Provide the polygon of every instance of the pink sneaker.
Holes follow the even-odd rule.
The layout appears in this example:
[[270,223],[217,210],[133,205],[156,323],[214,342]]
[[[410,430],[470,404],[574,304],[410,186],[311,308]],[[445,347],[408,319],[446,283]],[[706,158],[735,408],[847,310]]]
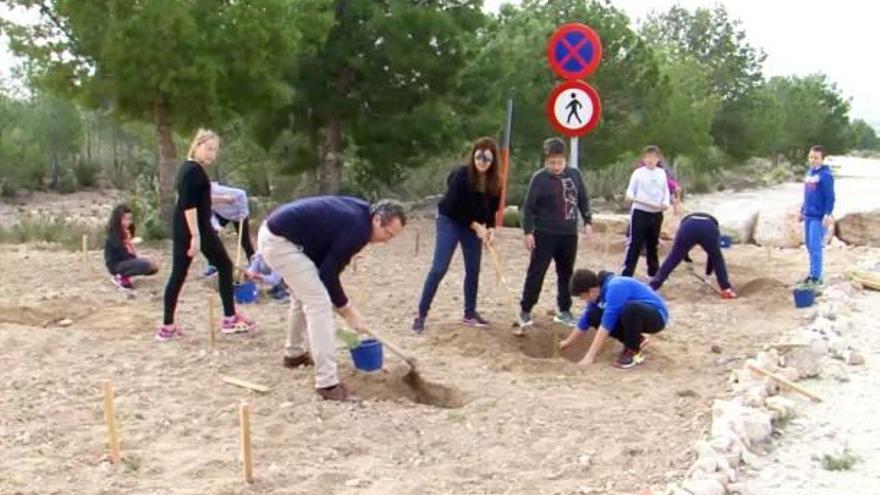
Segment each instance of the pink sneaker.
[[248,333],[254,331],[256,324],[253,320],[247,318],[240,314],[235,314],[234,316],[228,317],[224,317],[221,325],[220,332],[225,334]]
[[154,336],[155,341],[164,342],[170,340],[174,337],[182,334],[178,334],[179,331],[173,323],[168,325],[163,325],[159,326]]
[[112,282],[118,289],[123,290],[133,290],[133,285],[130,278],[119,274],[110,277]]

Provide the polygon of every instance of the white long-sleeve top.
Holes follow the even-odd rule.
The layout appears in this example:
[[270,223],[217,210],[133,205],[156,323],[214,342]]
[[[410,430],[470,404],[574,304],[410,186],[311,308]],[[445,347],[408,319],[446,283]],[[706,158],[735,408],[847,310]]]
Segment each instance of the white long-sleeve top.
[[647,167],[641,167],[633,171],[629,183],[626,194],[626,198],[633,202],[632,209],[636,209],[648,212],[655,213],[663,211],[663,208],[657,208],[638,202],[642,201],[665,207],[670,207],[670,199],[669,190],[667,182],[667,175],[664,169],[658,167],[651,169]]

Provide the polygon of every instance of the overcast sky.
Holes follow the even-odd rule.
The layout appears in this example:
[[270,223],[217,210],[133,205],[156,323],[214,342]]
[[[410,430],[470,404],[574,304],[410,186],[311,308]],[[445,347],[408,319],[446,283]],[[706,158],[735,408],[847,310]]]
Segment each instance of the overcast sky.
[[[878,37],[880,30],[880,3],[873,0],[798,1],[792,0],[612,0],[612,4],[624,10],[634,22],[640,21],[653,10],[663,11],[676,4],[687,8],[706,7],[722,4],[733,17],[741,21],[749,42],[767,53],[764,71],[766,76],[785,75],[805,75],[823,71],[851,100],[853,118],[863,118],[880,129],[880,56],[872,50],[880,48]],[[518,0],[485,0],[486,9],[495,12],[502,3],[518,3]]]
[[[689,8],[702,6],[710,7],[718,3],[724,4],[732,16],[741,20],[750,43],[765,50],[768,56],[765,65],[765,75],[803,75],[818,72],[826,73],[852,101],[852,117],[865,119],[880,129],[880,56],[872,50],[880,48],[877,35],[880,28],[880,3],[873,0],[800,1],[796,0],[729,0],[720,2],[713,0],[612,0],[613,4],[624,10],[636,23],[653,10],[665,10],[676,4]],[[7,80],[15,61],[7,49],[5,37],[0,43],[0,80]],[[517,3],[519,0],[485,0],[486,10],[496,11],[501,3]]]

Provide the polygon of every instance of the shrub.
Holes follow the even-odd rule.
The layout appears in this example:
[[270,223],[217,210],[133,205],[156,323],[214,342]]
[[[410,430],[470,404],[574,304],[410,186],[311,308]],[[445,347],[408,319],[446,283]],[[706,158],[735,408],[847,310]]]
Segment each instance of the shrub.
[[100,167],[95,163],[85,160],[79,160],[73,168],[73,172],[79,187],[84,188],[96,187]]
[[503,217],[503,227],[522,228],[522,215],[520,210],[511,208],[512,209],[505,209]]

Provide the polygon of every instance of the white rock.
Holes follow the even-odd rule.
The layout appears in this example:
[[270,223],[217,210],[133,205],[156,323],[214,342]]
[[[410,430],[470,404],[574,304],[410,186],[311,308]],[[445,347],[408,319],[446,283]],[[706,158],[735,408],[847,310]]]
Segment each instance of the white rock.
[[849,372],[843,363],[836,361],[831,361],[823,365],[823,373],[827,376],[841,383],[849,382],[850,380]]
[[59,326],[64,327],[72,326],[73,322],[71,319],[65,319],[67,318],[60,320],[58,323]]
[[726,490],[723,484],[716,479],[691,479],[682,484],[682,488],[694,495],[725,495]]
[[[819,346],[808,346],[806,347],[799,347],[789,350],[784,357],[784,362],[786,367],[792,367],[798,369],[798,379],[815,377],[821,375],[821,359],[826,352],[820,352]],[[824,346],[820,349],[824,351]]]
[[830,355],[835,358],[840,359],[844,359],[844,354],[849,348],[847,341],[841,337],[833,336],[828,339],[828,346]]
[[720,228],[723,233],[731,236],[736,243],[751,243],[754,237],[754,232],[759,216],[760,210],[752,201],[746,200],[740,200],[723,203],[714,209],[713,214],[719,222]]
[[849,350],[844,352],[844,360],[848,365],[852,365],[856,366],[865,364],[865,359],[862,354],[855,350]]
[[747,407],[732,401],[716,400],[713,404],[713,416],[711,428],[712,437],[732,432],[748,447],[766,440],[772,433],[771,415],[763,411],[752,407]]
[[802,224],[799,220],[799,206],[795,205],[785,208],[762,210],[757,220],[754,231],[754,241],[761,246],[770,246],[780,248],[796,248],[801,245],[803,237],[803,229]]
[[771,436],[772,432],[772,421],[770,415],[760,410],[753,408],[745,408],[739,423],[734,423],[735,432],[738,426],[745,438],[748,439],[747,445],[752,445],[762,442]]
[[792,416],[795,412],[796,405],[793,401],[785,397],[779,396],[771,397],[766,400],[766,408],[776,414],[776,419]]
[[765,400],[768,396],[768,392],[766,388],[763,384],[758,384],[760,385],[753,386],[746,390],[743,396],[744,404],[751,407],[760,407],[764,405]]
[[698,473],[701,473],[705,475],[710,475],[716,472],[719,468],[719,466],[714,453],[710,455],[703,455],[699,456],[691,468],[688,474],[689,476],[693,476]]
[[780,356],[776,350],[771,350],[769,351],[763,351],[758,353],[755,359],[755,363],[760,367],[768,371],[776,371],[779,367]]
[[592,218],[592,225],[595,232],[604,234],[607,233],[619,235],[626,235],[629,224],[629,215],[611,214],[594,214]]
[[716,452],[724,456],[730,466],[738,467],[742,459],[742,454],[745,449],[745,447],[732,431],[722,431],[712,437],[710,444]]
[[578,457],[578,463],[581,467],[586,468],[590,467],[592,463],[592,455],[588,454],[583,454]]

